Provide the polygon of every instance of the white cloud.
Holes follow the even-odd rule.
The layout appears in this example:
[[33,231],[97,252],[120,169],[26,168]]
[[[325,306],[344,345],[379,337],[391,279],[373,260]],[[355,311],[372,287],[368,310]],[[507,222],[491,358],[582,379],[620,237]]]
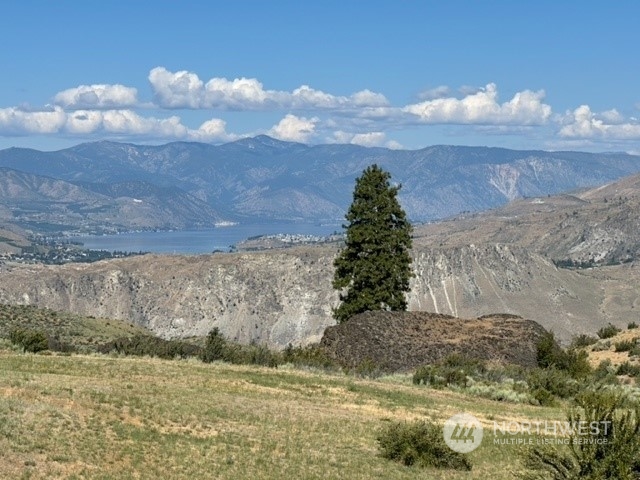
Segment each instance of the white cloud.
[[610,124],[622,124],[625,120],[622,114],[620,114],[616,109],[612,109],[607,111],[602,112],[600,115],[604,121]]
[[327,140],[332,143],[345,144],[351,144],[369,147],[379,147],[384,146],[388,148],[397,149],[402,147],[397,141],[386,141],[386,134],[382,132],[352,133],[339,130],[332,133],[332,137]]
[[367,89],[354,93],[350,98],[350,103],[356,106],[363,107],[381,107],[389,105],[389,103],[385,96],[379,93],[373,92]]
[[164,119],[159,119],[152,117],[143,117],[131,110],[112,110],[103,112],[102,128],[105,132],[110,133],[126,135],[142,135],[159,138],[184,138],[187,134],[188,129],[180,123],[180,117],[174,116]]
[[387,142],[385,146],[390,149],[395,150],[405,149],[404,148],[404,146],[400,143],[394,140],[391,140]]
[[95,132],[101,128],[103,119],[103,111],[95,111],[79,110],[67,115],[66,123],[65,127],[67,132],[78,135],[85,134],[89,134]]
[[226,133],[226,121],[219,119],[213,119],[206,121],[196,130],[189,130],[189,139],[196,141],[212,142],[219,141],[231,141],[240,137],[237,135]]
[[97,110],[77,110],[67,113],[59,106],[51,110],[35,111],[26,111],[15,108],[0,109],[0,135],[15,136],[34,134],[56,134],[86,137],[102,134],[109,136],[164,140],[168,141],[185,139],[210,142],[217,141],[230,141],[239,137],[226,132],[226,123],[220,119],[211,119],[205,122],[196,129],[191,129],[181,123],[181,119],[176,116],[165,118],[145,117],[129,109]]
[[388,104],[387,99],[381,94],[366,89],[347,97],[333,95],[304,85],[290,92],[265,89],[262,83],[253,78],[238,78],[231,80],[224,78],[213,78],[205,83],[194,73],[186,71],[171,72],[163,67],[156,67],[149,73],[149,79],[156,100],[161,107],[168,108],[210,109],[215,108],[234,110],[255,110],[272,109],[293,110],[338,109],[380,107]]
[[64,125],[66,121],[66,113],[59,107],[50,110],[36,111],[26,111],[11,106],[10,108],[0,109],[0,134],[9,135],[49,134],[58,132]]
[[417,117],[422,123],[437,124],[526,125],[539,125],[547,122],[551,114],[551,107],[541,102],[545,96],[543,91],[534,92],[527,90],[516,93],[510,101],[500,104],[498,102],[498,94],[496,85],[492,83],[474,93],[469,94],[460,99],[453,97],[439,98],[422,102],[404,107],[403,111]]
[[350,143],[367,147],[382,146],[386,138],[385,133],[381,132],[370,132],[368,133],[355,134],[351,140]]
[[594,114],[588,105],[582,105],[572,112],[568,112],[563,120],[564,126],[559,130],[559,135],[564,138],[598,139],[613,140],[635,140],[640,139],[640,124],[634,119],[629,119],[625,120],[617,111],[613,110],[608,111],[601,114]]
[[203,102],[204,94],[204,85],[197,75],[186,71],[181,71],[172,73],[162,67],[158,67],[151,70],[148,78],[152,86],[156,98],[160,106],[167,108],[199,108]]
[[56,94],[54,98],[54,103],[67,109],[87,109],[116,108],[131,107],[137,105],[137,89],[131,87],[127,87],[119,84],[113,85],[97,84],[99,85],[82,85],[78,87],[65,90]]
[[310,119],[303,117],[298,117],[288,113],[277,125],[275,125],[269,130],[268,135],[281,140],[300,142],[307,142],[313,135],[315,131],[315,126],[319,119],[315,117]]

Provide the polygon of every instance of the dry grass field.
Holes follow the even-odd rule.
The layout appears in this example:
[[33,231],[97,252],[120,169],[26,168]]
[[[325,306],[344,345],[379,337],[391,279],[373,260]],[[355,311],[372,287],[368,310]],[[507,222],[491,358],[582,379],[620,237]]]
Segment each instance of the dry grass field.
[[[95,355],[37,355],[16,353],[6,342],[0,345],[0,477],[20,479],[159,479],[217,478],[222,479],[340,478],[351,479],[474,479],[478,478],[511,479],[517,474],[522,446],[493,444],[491,433],[493,421],[564,419],[564,409],[497,402],[447,390],[435,390],[413,385],[408,377],[396,376],[374,380],[282,367],[275,369],[218,363],[204,364],[196,360],[168,361],[149,358],[130,358]],[[485,439],[480,447],[469,455],[474,467],[470,473],[407,467],[379,457],[376,436],[387,422],[398,420],[429,419],[441,423],[457,412],[471,412],[485,424]]]

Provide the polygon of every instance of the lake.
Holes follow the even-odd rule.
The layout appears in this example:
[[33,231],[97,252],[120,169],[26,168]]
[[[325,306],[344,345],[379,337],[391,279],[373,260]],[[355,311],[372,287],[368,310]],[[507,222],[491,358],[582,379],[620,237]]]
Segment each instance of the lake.
[[294,223],[266,223],[264,224],[240,224],[204,230],[169,231],[147,232],[133,232],[110,235],[86,235],[73,237],[74,241],[82,242],[86,249],[111,251],[164,253],[165,254],[193,254],[210,253],[216,250],[229,251],[230,246],[250,237],[261,235],[281,234],[297,234],[325,236],[342,230],[341,225],[325,225]]

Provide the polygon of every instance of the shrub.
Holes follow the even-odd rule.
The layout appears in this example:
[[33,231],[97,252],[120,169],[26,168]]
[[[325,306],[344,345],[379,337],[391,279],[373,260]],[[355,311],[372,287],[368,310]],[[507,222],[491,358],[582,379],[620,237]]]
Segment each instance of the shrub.
[[222,335],[217,327],[209,332],[205,345],[200,353],[199,357],[203,362],[208,363],[219,360],[235,364],[249,364],[262,365],[272,367],[277,367],[282,360],[281,355],[277,352],[270,351],[266,346],[253,344],[249,345],[241,345],[236,343],[228,342]]
[[325,369],[338,369],[338,365],[328,356],[326,351],[318,344],[309,345],[304,347],[293,347],[290,343],[282,353],[283,357],[282,359],[284,363],[290,363],[297,366],[304,366]]
[[487,370],[485,364],[481,361],[469,358],[463,355],[457,354],[451,354],[441,361],[432,365],[426,365],[418,368],[413,376],[413,383],[418,385],[423,384],[437,388],[447,386],[467,387],[469,377],[477,376],[486,373]]
[[373,379],[381,377],[384,373],[384,369],[376,362],[370,358],[366,358],[358,364],[352,371],[356,376],[360,377]]
[[489,385],[477,383],[470,386],[468,390],[470,394],[489,399],[502,402],[519,403],[537,403],[533,396],[528,391],[525,383],[525,388],[521,388],[520,383],[510,382],[505,382],[501,384],[493,384]]
[[598,338],[585,334],[581,334],[576,336],[572,339],[571,348],[581,348],[590,346],[598,342]]
[[594,371],[594,375],[593,377],[595,381],[601,384],[619,384],[618,380],[616,376],[616,371],[617,369],[613,366],[611,361],[607,359],[600,362],[598,366]]
[[626,340],[619,342],[615,343],[614,346],[615,352],[628,352],[632,350],[637,344],[637,341],[634,339],[630,340]]
[[640,356],[640,344],[636,344],[629,352],[629,355],[632,356]]
[[564,352],[556,340],[553,332],[546,332],[536,343],[536,359],[538,367],[543,368],[547,368],[553,366],[558,366],[564,363]]
[[381,432],[377,438],[381,452],[382,457],[399,462],[407,466],[416,465],[424,467],[430,467],[471,471],[472,465],[466,456],[452,450],[446,445],[442,432],[442,428],[430,422],[419,421],[411,423],[396,422],[389,425]]
[[144,356],[149,356],[167,359],[172,359],[177,357],[184,358],[191,356],[197,356],[200,352],[200,347],[187,342],[176,340],[166,340],[150,335],[143,335],[139,334],[132,337],[122,337],[102,345],[97,348],[98,352],[105,353],[116,352],[123,355]]
[[580,479],[595,480],[607,479],[630,480],[638,478],[640,471],[640,404],[636,404],[633,409],[623,409],[626,399],[622,395],[606,390],[601,389],[583,392],[576,400],[577,406],[569,410],[566,418],[571,425],[598,425],[597,433],[590,429],[590,435],[587,442],[575,429],[570,435],[568,449],[561,449],[556,446],[536,446],[525,453],[525,465],[529,471],[522,477],[529,479],[552,478],[558,480],[576,480]]
[[634,365],[627,361],[619,365],[616,371],[616,375],[626,375],[632,377],[640,377],[640,365]]
[[621,332],[621,329],[620,329],[610,323],[609,324],[603,327],[597,331],[597,334],[599,338],[603,339],[607,339],[612,337],[616,335]]
[[579,349],[570,349],[564,353],[566,353],[565,362],[566,360],[564,367],[571,377],[575,379],[584,379],[592,373],[592,369],[588,360],[589,356],[587,352]]
[[610,350],[611,346],[611,341],[607,339],[608,340],[600,340],[594,345],[592,350],[595,352],[606,351]]
[[591,368],[588,361],[588,356],[587,352],[574,348],[564,351],[557,342],[552,332],[547,332],[540,338],[536,344],[536,357],[539,368],[546,368],[553,367],[565,371],[573,378],[579,379],[588,376],[591,372]]
[[569,373],[554,366],[544,369],[536,369],[531,372],[527,381],[530,390],[535,398],[543,405],[548,405],[552,403],[550,395],[556,396],[562,398],[569,398],[577,394],[581,389],[581,384],[569,375]]
[[14,328],[9,333],[9,338],[12,343],[19,346],[23,349],[23,352],[29,352],[34,353],[46,350],[49,348],[49,343],[47,335],[43,332],[39,330],[26,329],[20,328]]
[[638,324],[635,322],[631,322],[629,323],[628,324],[628,328],[629,330],[633,329],[637,329],[638,328]]

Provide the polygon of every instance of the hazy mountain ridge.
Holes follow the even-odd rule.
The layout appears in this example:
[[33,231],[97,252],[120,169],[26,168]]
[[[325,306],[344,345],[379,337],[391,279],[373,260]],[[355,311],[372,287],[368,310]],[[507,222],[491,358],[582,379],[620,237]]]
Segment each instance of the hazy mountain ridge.
[[476,243],[501,243],[520,246],[539,253],[557,262],[591,265],[600,265],[633,261],[640,257],[640,175],[633,175],[616,182],[568,195],[547,196],[517,200],[497,209],[472,215],[457,216],[446,221],[415,227],[416,244],[433,247],[444,245],[452,248],[469,244],[471,238]]
[[[167,208],[167,228],[180,228],[185,225],[210,226],[220,219],[245,221],[296,220],[312,222],[341,221],[351,199],[354,180],[370,164],[377,163],[392,174],[393,181],[403,184],[400,201],[413,221],[426,221],[450,216],[465,211],[478,211],[496,207],[516,198],[545,195],[603,184],[640,170],[640,157],[620,153],[596,154],[572,152],[517,151],[498,148],[435,146],[419,150],[394,150],[347,145],[308,145],[279,141],[263,135],[217,146],[207,144],[178,142],[159,146],[145,146],[108,142],[89,143],[56,152],[44,152],[14,148],[0,151],[0,166],[66,181],[85,188],[98,182],[103,186],[90,188],[99,194],[117,188],[109,185],[140,186],[140,192],[130,187],[126,197],[140,199],[150,185],[174,190],[163,190],[162,200],[169,206],[171,196],[183,198],[177,203],[184,204],[188,197],[194,208],[180,211]],[[5,204],[12,199],[2,196],[0,204]],[[129,222],[123,215],[120,220],[124,226]],[[93,218],[86,217],[85,222],[93,223]]]
[[[108,184],[100,184],[79,182],[75,183],[0,167],[0,204],[4,204],[0,217],[6,223],[16,223],[29,226],[35,230],[46,228],[65,230],[81,229],[102,231],[159,228],[178,228],[211,227],[215,222],[223,219],[222,215],[200,200],[174,187],[160,187],[146,182],[136,181]],[[55,227],[42,227],[48,225]]]

